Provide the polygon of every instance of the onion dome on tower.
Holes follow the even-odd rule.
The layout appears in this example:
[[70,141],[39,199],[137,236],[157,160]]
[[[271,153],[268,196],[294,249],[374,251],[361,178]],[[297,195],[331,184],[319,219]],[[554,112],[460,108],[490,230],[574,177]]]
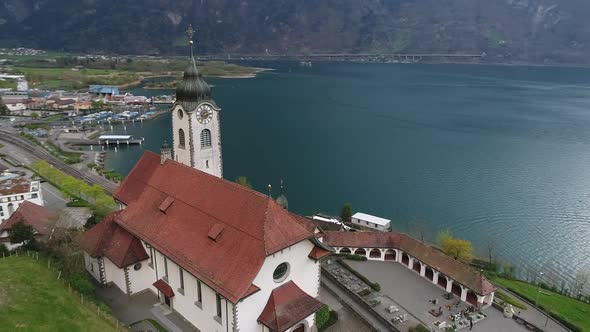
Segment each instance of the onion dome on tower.
[[203,78],[202,74],[198,71],[193,53],[193,44],[192,37],[194,32],[190,25],[186,33],[190,36],[191,54],[191,62],[185,71],[182,80],[177,87],[176,92],[176,101],[180,103],[187,112],[193,111],[200,102],[204,100],[211,100],[211,88]]

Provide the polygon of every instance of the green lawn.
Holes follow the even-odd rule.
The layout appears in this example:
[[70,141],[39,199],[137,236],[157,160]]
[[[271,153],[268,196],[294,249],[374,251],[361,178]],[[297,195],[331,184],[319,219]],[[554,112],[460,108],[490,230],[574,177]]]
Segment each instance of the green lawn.
[[[590,304],[585,303],[541,288],[538,303],[544,309],[561,318],[568,321],[583,331],[590,331]],[[492,277],[493,282],[518,294],[526,298],[530,301],[534,303],[537,296],[537,286],[524,282],[496,277]]]
[[80,299],[74,293],[70,293],[66,287],[56,279],[56,274],[37,261],[26,257],[13,257],[0,260],[0,331],[66,331],[70,332],[80,331],[89,332],[116,331],[116,327],[110,322],[98,316],[96,311],[85,305],[80,305]]

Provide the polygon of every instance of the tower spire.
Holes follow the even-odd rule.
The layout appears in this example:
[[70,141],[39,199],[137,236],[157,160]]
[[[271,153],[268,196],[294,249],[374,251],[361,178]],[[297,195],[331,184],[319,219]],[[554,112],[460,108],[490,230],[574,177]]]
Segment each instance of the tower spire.
[[187,28],[186,33],[189,41],[191,58],[192,63],[195,65],[194,54],[193,47],[194,49],[194,43],[193,39],[195,31],[192,26],[192,24],[188,24],[190,25]]

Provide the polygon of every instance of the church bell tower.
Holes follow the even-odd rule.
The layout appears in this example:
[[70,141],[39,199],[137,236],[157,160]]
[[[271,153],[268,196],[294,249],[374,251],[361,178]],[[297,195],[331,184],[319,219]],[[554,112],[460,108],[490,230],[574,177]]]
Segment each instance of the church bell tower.
[[184,73],[183,78],[176,90],[176,101],[171,110],[173,133],[173,156],[176,161],[216,176],[222,178],[222,165],[220,119],[221,108],[217,106],[211,95],[211,89],[197,68],[193,53],[193,39],[194,31],[190,25],[187,30],[191,52],[190,64]]

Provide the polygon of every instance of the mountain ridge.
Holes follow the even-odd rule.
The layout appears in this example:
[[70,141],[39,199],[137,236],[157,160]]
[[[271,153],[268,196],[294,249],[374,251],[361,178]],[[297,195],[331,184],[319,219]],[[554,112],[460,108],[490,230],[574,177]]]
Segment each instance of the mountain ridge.
[[352,53],[455,53],[486,54],[486,62],[512,62],[582,64],[590,64],[590,2],[582,0],[287,0],[141,0],[0,0],[0,46],[22,46],[74,52],[105,52],[121,54],[181,54],[184,46],[184,30],[189,23],[197,28],[196,37],[199,54],[267,54]]

